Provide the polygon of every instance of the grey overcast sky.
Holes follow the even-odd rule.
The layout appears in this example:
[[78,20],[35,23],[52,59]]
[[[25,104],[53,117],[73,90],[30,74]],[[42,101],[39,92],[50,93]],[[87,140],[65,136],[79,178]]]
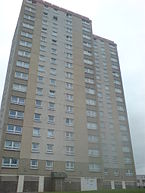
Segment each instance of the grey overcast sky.
[[[107,38],[114,41],[118,45],[118,49],[122,76],[127,108],[129,120],[134,155],[135,159],[136,167],[137,174],[145,174],[145,1],[143,0],[60,0],[49,0],[48,2],[59,6],[80,14],[89,17],[92,21],[93,29],[93,33],[100,36]],[[7,68],[8,61],[10,52],[11,43],[19,13],[22,2],[22,0],[15,0],[9,1],[2,0],[0,10],[0,54],[0,103],[1,101]]]

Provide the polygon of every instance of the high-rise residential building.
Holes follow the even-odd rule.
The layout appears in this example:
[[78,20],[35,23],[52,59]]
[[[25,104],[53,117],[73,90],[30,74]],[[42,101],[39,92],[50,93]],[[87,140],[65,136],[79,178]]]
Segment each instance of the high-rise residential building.
[[112,189],[123,188],[123,189],[136,186],[136,176],[126,109],[116,44],[114,42],[92,34],[92,24],[90,19],[41,0],[24,0],[21,9],[12,44],[1,107],[0,122],[0,192],[30,192],[81,190],[94,190],[104,188]]

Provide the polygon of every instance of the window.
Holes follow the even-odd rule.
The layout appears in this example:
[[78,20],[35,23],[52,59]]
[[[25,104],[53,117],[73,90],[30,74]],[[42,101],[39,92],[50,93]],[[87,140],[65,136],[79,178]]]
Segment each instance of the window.
[[74,162],[70,161],[66,161],[65,166],[66,170],[71,171],[75,170],[74,169]]
[[55,48],[51,48],[51,54],[57,54],[57,50]]
[[90,105],[95,106],[96,105],[96,101],[92,99],[87,99],[86,102],[87,105]]
[[14,125],[10,125],[10,123],[7,127],[7,133],[16,134],[21,134],[22,132],[22,126]]
[[33,130],[33,136],[37,137],[40,136],[40,128],[38,128],[34,127]]
[[96,112],[95,111],[87,110],[86,113],[88,117],[96,117]]
[[119,121],[125,121],[126,120],[126,116],[120,115],[119,117]]
[[36,90],[36,94],[40,96],[44,95],[43,94],[43,88],[37,87]]
[[21,97],[13,96],[11,96],[11,103],[20,105],[24,105],[25,103],[25,99]]
[[73,138],[73,132],[66,131],[65,134],[65,138],[68,140],[72,140]]
[[87,27],[83,27],[83,31],[84,33],[91,32],[91,29]]
[[26,51],[19,50],[18,53],[19,56],[30,58],[30,52]]
[[86,59],[84,59],[84,63],[87,64],[92,65],[94,63],[90,60]]
[[21,92],[26,92],[27,88],[27,86],[26,85],[18,84],[13,84],[13,90]]
[[66,57],[69,59],[72,59],[72,53],[66,53]]
[[54,130],[52,129],[48,129],[48,138],[54,138]]
[[53,153],[53,146],[55,145],[51,144],[47,144],[47,153]]
[[55,91],[54,90],[50,90],[49,93],[49,97],[53,97],[51,98],[55,97]]
[[47,28],[44,26],[42,26],[42,32],[46,33],[47,32]]
[[100,165],[94,163],[90,163],[89,166],[89,171],[92,172],[100,172]]
[[122,135],[122,141],[124,142],[128,142],[129,140],[128,135],[127,137],[127,133],[126,135]]
[[57,40],[56,39],[52,39],[52,45],[55,45],[56,47]]
[[118,169],[114,169],[114,173],[113,171],[114,175],[115,176],[119,176],[119,170]]
[[66,49],[72,50],[72,44],[66,44]]
[[32,142],[32,152],[39,152],[39,143]]
[[72,64],[73,63],[67,62],[65,64],[66,69],[67,68],[72,68],[73,67]]
[[56,80],[54,79],[50,79],[50,85],[56,86],[54,85],[56,85]]
[[87,83],[94,84],[94,80],[89,78],[85,78],[85,82]]
[[42,101],[40,100],[35,100],[35,107],[40,108],[42,107]]
[[16,66],[21,67],[28,69],[29,69],[29,63],[28,63],[21,61],[17,61],[16,64]]
[[53,16],[53,20],[57,21],[58,19],[58,17],[57,16]]
[[40,122],[41,114],[35,113],[34,116],[34,121]]
[[24,23],[22,24],[24,28],[27,28],[33,30],[34,28],[34,26],[30,24],[26,23]]
[[71,94],[66,94],[66,100],[71,101],[73,101],[73,95]]
[[15,78],[23,79],[24,80],[28,80],[28,74],[26,73],[24,73],[16,71],[15,74]]
[[91,48],[92,47],[90,43],[84,41],[83,44],[85,46],[89,48]]
[[38,160],[34,159],[31,159],[30,162],[30,168],[33,169],[37,169],[38,167]]
[[66,154],[69,155],[74,155],[74,147],[72,146],[66,146]]
[[67,18],[72,18],[72,14],[68,13],[66,13]]
[[66,78],[72,79],[73,78],[73,74],[70,72],[66,72],[65,74]]
[[88,130],[89,129],[96,130],[97,128],[97,124],[95,123],[88,122],[87,125]]
[[112,56],[111,61],[114,62],[118,62],[117,58],[113,58]]
[[128,176],[133,176],[133,171],[129,169],[127,171],[126,169],[125,175]]
[[52,31],[52,36],[58,37],[57,36],[57,31]]
[[54,121],[54,116],[52,115],[48,115],[48,123],[54,123],[55,119]]
[[72,36],[68,35],[66,37],[67,42],[68,41],[72,41]]
[[124,163],[127,164],[132,164],[132,159],[128,157],[125,157],[124,159]]
[[117,110],[120,111],[124,112],[125,111],[123,106],[117,106]]
[[47,40],[47,38],[43,36],[41,36],[41,40],[42,42],[46,42]]
[[42,45],[40,45],[40,51],[46,51],[46,46]]
[[2,160],[2,167],[7,167],[14,168],[18,168],[19,162],[20,161],[16,158],[14,158],[4,157]]
[[46,16],[49,14],[47,12],[43,12],[43,15]]
[[69,89],[73,89],[73,84],[68,82],[66,82],[66,88]]
[[124,146],[123,148],[122,146],[122,151],[125,153],[129,153],[130,152],[130,148],[126,146]]
[[49,102],[48,107],[48,109],[53,110],[55,110],[55,103],[53,102]]
[[83,19],[82,20],[82,24],[89,25],[90,25],[90,21]]
[[6,140],[4,146],[5,149],[12,150],[20,150],[20,142],[18,141]]
[[51,58],[51,62],[52,64],[56,64],[56,59],[55,58]]
[[85,34],[83,34],[83,38],[90,40],[91,40],[91,37]]
[[10,110],[9,113],[9,117],[15,119],[23,119],[24,117],[24,112],[20,111]]
[[88,142],[95,143],[98,141],[97,136],[93,135],[88,135]]
[[73,119],[71,118],[66,118],[66,121],[65,122],[67,126],[73,126]]
[[55,68],[51,68],[50,71],[51,76],[52,75],[56,75],[56,69]]
[[91,88],[86,88],[86,93],[93,95],[95,94],[95,90]]
[[26,6],[25,9],[26,11],[33,12],[34,14],[35,11],[36,10],[30,7]]
[[98,157],[99,155],[99,151],[96,149],[88,149],[88,156],[93,157]]
[[51,170],[53,170],[53,161],[47,160],[46,161],[46,169]]
[[121,89],[115,88],[115,92],[121,94],[122,93]]
[[38,65],[38,71],[41,72],[45,72],[44,66],[42,65]]
[[30,33],[22,31],[21,34],[21,36],[23,36],[27,38],[31,38],[32,40],[33,35]]
[[46,61],[46,57],[44,55],[40,55],[39,58],[39,59],[41,62],[45,62]]
[[112,68],[118,70],[119,70],[119,67],[117,63],[117,65],[114,63],[112,63]]
[[92,74],[94,74],[94,71],[92,69],[86,68],[85,69],[85,73]]
[[73,113],[73,106],[67,105],[66,108],[66,112],[69,113]]
[[115,78],[119,78],[119,73],[114,71],[112,73]]
[[38,76],[37,80],[39,83],[43,83],[44,78],[42,77],[44,76]]
[[66,20],[66,24],[68,25],[72,25],[72,21],[68,20]]
[[32,43],[31,43],[27,41],[22,41],[22,39],[19,43],[19,45],[26,47],[32,48],[30,47],[32,47]]
[[123,131],[127,131],[127,126],[125,125],[120,125],[120,130]]

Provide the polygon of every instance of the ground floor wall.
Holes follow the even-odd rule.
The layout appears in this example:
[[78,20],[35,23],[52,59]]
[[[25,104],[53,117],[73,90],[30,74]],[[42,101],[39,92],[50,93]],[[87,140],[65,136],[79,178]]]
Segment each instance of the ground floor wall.
[[136,187],[136,181],[124,181],[106,180],[99,178],[82,177],[72,178],[57,177],[45,176],[34,176],[28,175],[30,176],[24,175],[18,175],[20,176],[14,175],[6,175],[6,174],[0,176],[0,193],[4,193],[29,192],[48,192],[55,191],[59,192],[64,191],[87,191],[91,190],[108,189],[125,189],[132,188]]

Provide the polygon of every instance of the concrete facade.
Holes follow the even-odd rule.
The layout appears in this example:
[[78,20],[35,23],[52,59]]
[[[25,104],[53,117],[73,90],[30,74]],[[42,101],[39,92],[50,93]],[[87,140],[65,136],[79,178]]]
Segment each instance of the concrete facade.
[[[10,182],[11,191],[16,192],[28,191],[32,192],[37,191],[41,192],[46,191],[71,191],[85,190],[105,188],[111,189],[122,188],[124,189],[136,186],[136,176],[126,109],[116,44],[112,41],[100,37],[92,34],[92,24],[90,19],[46,2],[39,0],[24,0],[22,6],[13,40],[1,107],[0,119],[0,192],[10,192],[10,188],[6,185]],[[86,181],[89,186],[84,186]]]

